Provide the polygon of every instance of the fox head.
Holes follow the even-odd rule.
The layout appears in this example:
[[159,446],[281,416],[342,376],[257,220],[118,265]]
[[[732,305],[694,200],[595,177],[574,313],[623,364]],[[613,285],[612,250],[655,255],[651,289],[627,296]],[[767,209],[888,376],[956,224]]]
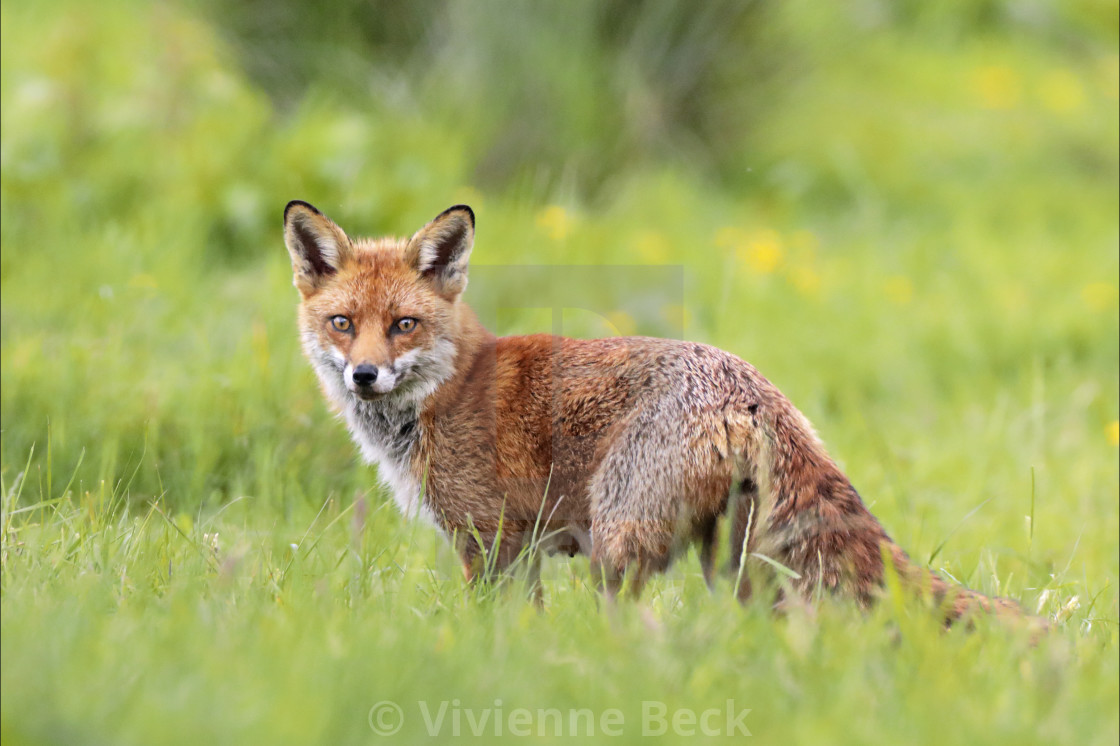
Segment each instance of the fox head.
[[299,313],[302,343],[330,399],[340,407],[350,401],[419,400],[433,391],[453,373],[459,327],[460,297],[467,284],[468,259],[474,241],[474,211],[461,204],[444,211],[409,239],[350,239],[336,224],[307,202],[291,201],[284,211],[284,239],[292,261],[294,284],[302,296]]

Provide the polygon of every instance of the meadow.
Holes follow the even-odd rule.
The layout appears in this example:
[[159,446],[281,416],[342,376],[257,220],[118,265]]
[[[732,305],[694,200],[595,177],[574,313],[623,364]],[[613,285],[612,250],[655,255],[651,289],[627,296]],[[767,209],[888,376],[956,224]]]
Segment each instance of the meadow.
[[[706,733],[776,743],[1116,743],[1120,736],[1120,263],[1117,5],[1113,2],[879,4],[715,3],[704,13],[685,3],[604,3],[332,2],[313,15],[301,5],[50,1],[0,6],[0,524],[0,736],[4,743],[404,743],[474,737],[555,742],[590,733],[619,743]],[[584,559],[544,561],[544,606],[534,607],[520,582],[469,588],[445,542],[426,525],[404,521],[325,404],[298,346],[290,265],[281,237],[281,210],[294,197],[315,203],[355,235],[408,234],[449,205],[466,201],[478,214],[474,266],[670,267],[682,280],[676,297],[651,309],[563,313],[563,331],[576,337],[655,332],[713,344],[751,361],[805,413],[892,537],[918,561],[981,592],[1013,597],[1054,625],[1040,641],[986,618],[945,632],[920,600],[892,594],[867,613],[837,599],[777,616],[763,604],[738,605],[726,577],[709,593],[693,553],[648,585],[641,600],[606,612]],[[552,331],[553,317],[506,288],[496,333]]]

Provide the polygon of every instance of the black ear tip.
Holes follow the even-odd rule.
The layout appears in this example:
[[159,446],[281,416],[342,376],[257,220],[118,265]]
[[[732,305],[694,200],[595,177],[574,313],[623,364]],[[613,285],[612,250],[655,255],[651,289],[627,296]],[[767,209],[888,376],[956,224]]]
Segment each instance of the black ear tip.
[[307,209],[317,215],[322,213],[312,205],[302,200],[290,200],[287,204],[284,210],[284,219],[287,223],[289,212],[295,207],[299,206]]
[[472,229],[475,225],[475,215],[473,210],[468,206],[464,204],[459,204],[451,207],[446,210],[437,217],[437,219],[454,212],[465,212],[469,218]]

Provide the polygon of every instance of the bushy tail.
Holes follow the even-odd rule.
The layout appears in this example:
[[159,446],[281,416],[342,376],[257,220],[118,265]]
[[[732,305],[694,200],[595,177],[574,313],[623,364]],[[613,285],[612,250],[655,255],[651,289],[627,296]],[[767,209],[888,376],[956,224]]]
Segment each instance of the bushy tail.
[[[970,589],[947,582],[933,571],[915,564],[897,544],[888,542],[883,545],[884,560],[889,562],[903,588],[909,592],[930,597],[945,616],[944,622],[949,625],[963,618],[967,618],[980,614],[992,614],[999,617],[1031,619],[1016,601],[1000,597],[990,597]],[[883,585],[889,585],[891,581],[889,570],[884,562]]]
[[[733,566],[736,548],[742,546],[741,556],[764,556],[793,571],[792,587],[805,595],[821,589],[852,597],[866,606],[874,602],[892,582],[900,585],[903,592],[928,597],[943,611],[945,624],[980,614],[1027,620],[1035,627],[1047,624],[1026,614],[1015,601],[982,594],[950,583],[928,569],[917,564],[891,540],[837,464],[830,458],[806,419],[769,383],[760,378],[756,382],[769,416],[747,428],[748,466],[754,467],[735,501],[736,515],[732,531]],[[739,597],[745,600],[751,593],[749,583],[739,584]]]

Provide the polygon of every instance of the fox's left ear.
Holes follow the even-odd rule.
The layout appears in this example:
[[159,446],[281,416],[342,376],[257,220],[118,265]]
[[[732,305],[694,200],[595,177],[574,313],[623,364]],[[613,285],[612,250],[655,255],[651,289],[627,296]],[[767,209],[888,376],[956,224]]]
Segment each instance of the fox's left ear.
[[419,273],[433,282],[438,292],[449,300],[456,298],[466,289],[468,262],[473,243],[475,218],[472,209],[465,205],[456,205],[444,211],[414,235],[406,248],[405,259]]

